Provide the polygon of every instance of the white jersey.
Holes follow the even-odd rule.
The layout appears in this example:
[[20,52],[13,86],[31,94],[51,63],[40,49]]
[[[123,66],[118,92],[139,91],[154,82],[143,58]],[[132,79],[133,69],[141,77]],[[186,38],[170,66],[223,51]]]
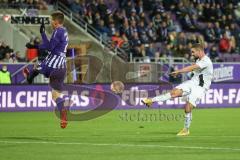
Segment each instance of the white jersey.
[[210,87],[213,76],[213,66],[212,62],[209,57],[205,55],[202,59],[198,59],[196,62],[196,63],[200,68],[196,70],[193,71],[193,75],[194,74],[192,78],[191,77],[191,81],[193,81],[195,85],[198,85],[206,89],[209,89]]

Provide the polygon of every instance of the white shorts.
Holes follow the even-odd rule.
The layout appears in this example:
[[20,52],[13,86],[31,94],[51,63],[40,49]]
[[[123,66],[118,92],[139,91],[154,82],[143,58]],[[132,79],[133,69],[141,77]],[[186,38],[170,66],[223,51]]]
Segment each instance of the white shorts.
[[206,93],[207,89],[193,83],[193,81],[189,80],[188,80],[177,86],[174,88],[181,89],[183,91],[182,96],[184,100],[190,103],[191,103],[195,108],[198,103],[199,103],[201,99],[204,95]]

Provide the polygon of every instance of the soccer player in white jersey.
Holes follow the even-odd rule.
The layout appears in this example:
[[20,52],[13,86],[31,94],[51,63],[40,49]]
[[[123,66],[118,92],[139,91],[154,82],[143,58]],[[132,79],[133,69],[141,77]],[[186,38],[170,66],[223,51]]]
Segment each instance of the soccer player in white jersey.
[[176,135],[181,136],[186,136],[190,134],[189,130],[191,121],[192,121],[192,110],[197,104],[201,99],[208,89],[210,88],[211,82],[213,75],[213,66],[211,61],[209,57],[205,55],[204,50],[204,48],[199,44],[194,44],[191,49],[191,54],[197,59],[195,64],[191,65],[175,71],[171,73],[171,75],[176,76],[182,73],[193,72],[193,77],[189,80],[188,80],[177,86],[168,93],[157,96],[158,97],[144,99],[142,102],[147,106],[150,107],[154,102],[158,102],[160,101],[162,102],[173,98],[180,97],[185,97],[186,99],[185,112],[185,117],[184,128]]

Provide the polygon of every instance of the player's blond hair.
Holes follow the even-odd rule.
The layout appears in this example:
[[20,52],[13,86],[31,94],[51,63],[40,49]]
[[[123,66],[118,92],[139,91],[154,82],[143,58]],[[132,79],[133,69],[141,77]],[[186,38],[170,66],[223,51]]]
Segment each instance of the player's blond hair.
[[53,20],[56,20],[61,24],[65,23],[64,22],[64,14],[62,12],[58,11],[57,11],[53,13],[52,12],[51,16]]
[[198,43],[194,44],[193,44],[191,48],[202,51],[204,51],[204,48],[202,44]]

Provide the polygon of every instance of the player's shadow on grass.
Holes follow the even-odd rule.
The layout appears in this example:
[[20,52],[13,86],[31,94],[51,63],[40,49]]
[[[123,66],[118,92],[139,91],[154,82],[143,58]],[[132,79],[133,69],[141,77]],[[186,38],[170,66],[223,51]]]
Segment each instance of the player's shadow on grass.
[[170,136],[174,136],[178,133],[174,132],[166,131],[164,132],[161,131],[157,132],[150,132],[147,134],[152,135],[156,135],[156,136],[158,135],[163,136],[167,136],[165,137]]

